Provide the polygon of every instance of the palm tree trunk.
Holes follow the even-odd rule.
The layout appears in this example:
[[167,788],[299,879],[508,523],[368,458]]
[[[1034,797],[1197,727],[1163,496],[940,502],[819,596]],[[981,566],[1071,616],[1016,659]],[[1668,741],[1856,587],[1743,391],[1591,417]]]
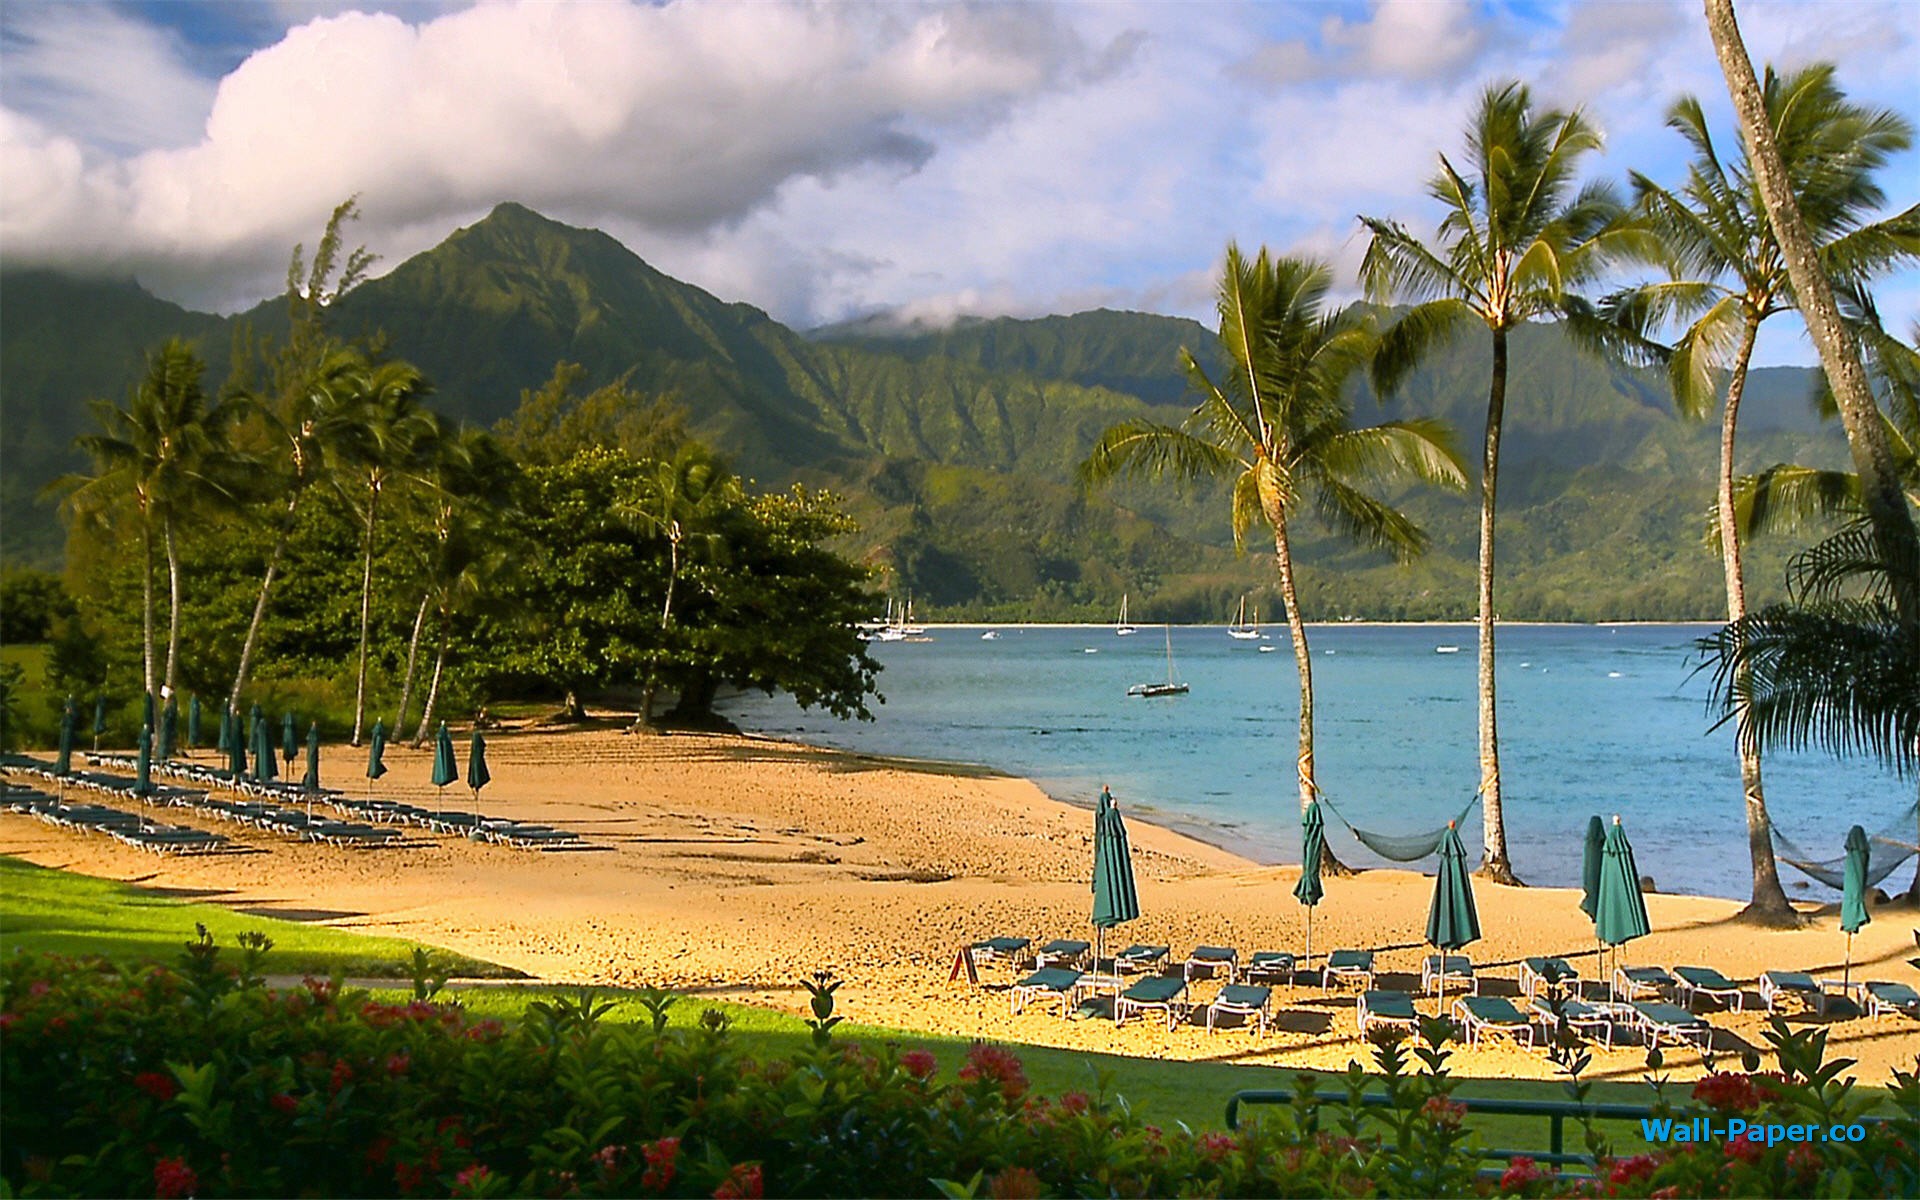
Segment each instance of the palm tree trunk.
[[[1299,723],[1296,771],[1300,806],[1303,813],[1317,796],[1314,753],[1313,689],[1310,646],[1298,601],[1294,569],[1284,510],[1273,513],[1276,572],[1285,609],[1299,685]],[[1323,850],[1322,871],[1334,875],[1348,875],[1353,872],[1327,848]]]
[[369,490],[363,566],[363,579],[356,691],[356,709],[351,744],[358,747],[361,743],[364,726],[365,704],[365,691],[370,634],[370,608],[372,563],[377,511],[378,490],[376,485]]
[[417,653],[432,593],[430,588],[425,591],[417,613],[410,640],[406,667],[396,719],[392,727],[396,737],[404,727],[405,716],[410,704],[411,691],[416,671]]
[[178,557],[172,516],[169,512],[163,519],[163,536],[169,576],[169,623],[167,653],[164,675],[163,693],[170,696],[176,690],[181,610],[181,590]]
[[300,494],[297,490],[294,497],[290,498],[285,515],[286,526],[282,530],[270,555],[242,649],[233,687],[229,694],[236,697],[241,695],[248,680],[253,655],[273,584],[277,575],[277,569],[291,536],[291,524],[297,508]]
[[[663,651],[667,633],[671,624],[671,609],[677,577],[679,538],[669,535],[670,555],[670,571],[663,604],[660,626]],[[648,673],[643,688],[643,700],[640,724],[649,727],[653,724],[656,700],[659,688],[658,671],[658,654],[649,657]]]
[[1843,324],[1830,285],[1800,211],[1765,110],[1764,99],[1736,23],[1732,0],[1704,0],[1708,26],[1747,146],[1759,192],[1782,251],[1798,307],[1820,355],[1841,414],[1867,514],[1882,561],[1886,563],[1894,607],[1904,631],[1920,647],[1920,539],[1899,484],[1877,404],[1866,375],[1859,351]]
[[[1747,612],[1744,584],[1743,553],[1734,506],[1734,460],[1738,415],[1759,324],[1758,314],[1748,312],[1729,380],[1722,421],[1718,482],[1717,511],[1729,622],[1739,621]],[[1771,838],[1770,819],[1764,797],[1760,748],[1742,736],[1736,738],[1752,873],[1752,897],[1742,915],[1770,926],[1790,927],[1799,923],[1781,885]],[[1746,703],[1743,699],[1736,703],[1736,729],[1747,728]],[[1745,696],[1744,682],[1735,688],[1735,696]]]
[[1504,826],[1496,717],[1494,576],[1495,572],[1495,518],[1498,463],[1508,369],[1508,336],[1504,326],[1493,328],[1493,360],[1484,443],[1478,579],[1478,723],[1484,834],[1484,858],[1479,874],[1503,883],[1519,884],[1511,869]]
[[157,690],[155,651],[152,533],[150,516],[143,513],[141,533],[143,599],[143,674],[145,693],[152,696]]
[[431,734],[443,672],[448,642],[448,624],[443,614],[441,631],[429,691],[424,708],[422,721],[415,735],[413,744],[416,749],[423,744]]

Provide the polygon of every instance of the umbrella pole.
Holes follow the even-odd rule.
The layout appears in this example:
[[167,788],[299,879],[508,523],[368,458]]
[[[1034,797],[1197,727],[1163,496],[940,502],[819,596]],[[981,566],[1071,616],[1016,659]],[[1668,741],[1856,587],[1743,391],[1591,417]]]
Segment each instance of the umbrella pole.
[[1845,962],[1843,973],[1843,992],[1850,994],[1850,978],[1851,948],[1854,935],[1850,930],[1847,935]]
[[1311,929],[1314,906],[1308,905],[1307,909],[1306,924],[1305,961],[1304,965],[1310,973],[1312,956],[1311,947]]

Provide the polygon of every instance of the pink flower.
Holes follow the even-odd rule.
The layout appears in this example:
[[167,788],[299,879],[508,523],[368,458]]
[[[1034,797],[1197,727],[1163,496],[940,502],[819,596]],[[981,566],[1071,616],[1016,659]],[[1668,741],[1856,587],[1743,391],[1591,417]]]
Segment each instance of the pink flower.
[[712,1194],[714,1200],[761,1200],[764,1194],[761,1164],[751,1163],[734,1166],[728,1176]]
[[1725,1147],[1725,1154],[1727,1158],[1745,1163],[1755,1162],[1764,1154],[1763,1145],[1744,1134],[1737,1138],[1729,1139]]
[[1218,1162],[1224,1160],[1236,1147],[1236,1142],[1232,1135],[1217,1130],[1203,1135],[1198,1140],[1198,1146],[1204,1156],[1213,1161]]
[[1521,1191],[1530,1185],[1543,1178],[1543,1174],[1537,1167],[1533,1159],[1525,1156],[1517,1156],[1511,1160],[1507,1169],[1500,1178],[1499,1186],[1502,1191]]
[[461,1189],[469,1189],[486,1183],[490,1176],[490,1169],[483,1164],[475,1164],[458,1173],[455,1180],[456,1186]]
[[153,1168],[156,1197],[160,1200],[175,1200],[192,1196],[198,1185],[197,1175],[184,1159],[176,1157],[158,1159]]
[[647,1166],[642,1175],[641,1182],[643,1188],[650,1191],[663,1192],[670,1186],[675,1175],[680,1139],[676,1137],[665,1137],[643,1147],[642,1154]]
[[959,1071],[959,1078],[964,1081],[980,1080],[998,1085],[1003,1096],[1009,1104],[1015,1103],[1028,1091],[1029,1083],[1018,1057],[1007,1050],[982,1043],[975,1043],[968,1052],[965,1065]]
[[902,1054],[899,1059],[899,1066],[910,1075],[921,1080],[930,1078],[938,1068],[937,1060],[932,1053],[924,1050],[912,1050]]

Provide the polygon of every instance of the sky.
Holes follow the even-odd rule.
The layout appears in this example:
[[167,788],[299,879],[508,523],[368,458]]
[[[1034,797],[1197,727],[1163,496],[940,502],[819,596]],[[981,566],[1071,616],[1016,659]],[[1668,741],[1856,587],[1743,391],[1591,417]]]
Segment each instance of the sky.
[[[1328,259],[1350,297],[1364,245],[1356,215],[1391,217],[1430,237],[1439,213],[1422,188],[1443,151],[1458,157],[1467,114],[1489,83],[1519,78],[1543,105],[1583,109],[1607,137],[1588,174],[1622,181],[1630,169],[1677,188],[1687,151],[1663,120],[1674,98],[1699,95],[1727,148],[1738,141],[1698,0],[1403,0],[1246,4],[1118,0],[1090,3],[499,2],[254,0],[122,2],[7,0],[0,8],[0,262],[136,279],[154,293],[201,310],[236,311],[280,291],[293,245],[314,242],[336,203],[357,194],[362,217],[348,232],[389,269],[509,200],[613,235],[661,270],[802,328],[877,315],[938,323],[966,315],[1033,316],[1111,306],[1210,319],[1216,274],[1227,242]],[[1920,120],[1920,4],[1910,0],[1737,0],[1742,29],[1756,64],[1833,61],[1851,98]],[[1759,364],[1812,364],[1817,357],[1791,314],[1768,323]],[[1920,271],[1906,269],[1877,289],[1885,315],[1902,331],[1920,319]],[[1920,199],[1920,154],[1904,153],[1882,173],[1891,211]]]

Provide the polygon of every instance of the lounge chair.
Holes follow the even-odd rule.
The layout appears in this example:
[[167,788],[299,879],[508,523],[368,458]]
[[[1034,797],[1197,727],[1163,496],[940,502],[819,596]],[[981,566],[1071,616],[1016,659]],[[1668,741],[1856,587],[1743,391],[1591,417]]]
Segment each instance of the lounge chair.
[[1165,1013],[1169,1031],[1189,1012],[1187,980],[1183,977],[1156,975],[1136,981],[1116,996],[1113,1010],[1115,1025],[1121,1024],[1134,1015],[1151,1009]]
[[1430,955],[1425,957],[1422,964],[1421,979],[1423,991],[1430,993],[1440,989],[1443,985],[1460,984],[1477,995],[1479,982],[1470,957],[1463,955]]
[[1259,978],[1275,980],[1284,975],[1290,982],[1296,977],[1298,966],[1297,958],[1289,952],[1273,951],[1260,951],[1254,953],[1248,963],[1241,971],[1241,977],[1250,981]]
[[1881,982],[1868,982],[1862,985],[1865,1014],[1870,1017],[1885,1015],[1904,1015],[1920,1017],[1920,992],[1903,983]]
[[1563,959],[1556,957],[1527,957],[1520,962],[1518,974],[1520,992],[1530,1000],[1560,984],[1569,984],[1577,994],[1580,978],[1578,971]]
[[1344,985],[1352,981],[1359,980],[1363,991],[1372,990],[1374,980],[1374,956],[1371,950],[1336,950],[1330,954],[1323,972],[1323,989],[1330,989],[1337,978]]
[[1616,994],[1629,1004],[1636,1000],[1644,993],[1650,993],[1656,1000],[1660,997],[1662,988],[1673,988],[1676,980],[1664,969],[1658,966],[1616,967],[1613,977]]
[[1198,970],[1204,972],[1210,977],[1218,970],[1225,968],[1227,982],[1232,983],[1238,974],[1238,951],[1232,948],[1209,946],[1198,946],[1189,956],[1183,965],[1183,974],[1190,983]]
[[1819,982],[1807,973],[1787,971],[1766,971],[1761,974],[1758,988],[1760,996],[1770,1013],[1774,1013],[1778,999],[1793,994],[1810,1003],[1823,1013],[1825,1006],[1825,993]]
[[993,962],[1005,962],[1017,968],[1029,959],[1030,939],[1001,936],[974,943],[969,946],[969,952],[976,967]]
[[1471,1048],[1489,1034],[1505,1035],[1525,1042],[1530,1049],[1534,1044],[1534,1030],[1527,1016],[1515,1007],[1507,997],[1470,995],[1453,1001],[1452,1011],[1464,1029],[1466,1042]]
[[1222,988],[1207,1008],[1207,1027],[1210,1034],[1214,1031],[1217,1018],[1223,1014],[1237,1014],[1247,1018],[1249,1030],[1261,1035],[1266,1034],[1271,1018],[1271,987],[1229,984]]
[[1091,946],[1089,942],[1069,939],[1054,939],[1036,951],[1036,968],[1044,969],[1064,964],[1084,968]]
[[1017,1015],[1030,1003],[1037,1001],[1058,1000],[1061,1006],[1061,1016],[1065,1017],[1077,1000],[1084,974],[1080,970],[1058,967],[1048,967],[1036,971],[1015,983],[1011,991],[1012,1012]]
[[1687,1009],[1660,1000],[1630,1003],[1635,1024],[1650,1047],[1656,1047],[1664,1040],[1680,1044],[1693,1044],[1704,1052],[1711,1048],[1712,1026],[1703,1018]]
[[1531,1002],[1532,1011],[1545,1027],[1551,1029],[1562,1020],[1567,1027],[1593,1040],[1595,1033],[1603,1044],[1611,1049],[1618,1014],[1611,1006],[1595,1004],[1573,998],[1562,999],[1557,1015],[1548,996],[1535,996]]
[[1356,1016],[1359,1032],[1363,1038],[1369,1034],[1372,1027],[1378,1025],[1401,1026],[1412,1032],[1418,1029],[1418,1016],[1411,995],[1403,992],[1386,990],[1365,990],[1358,998],[1356,1004]]
[[1136,944],[1117,954],[1113,960],[1115,973],[1131,973],[1158,972],[1164,970],[1171,948],[1166,945],[1149,946]]
[[1701,993],[1716,998],[1736,1011],[1743,1011],[1744,999],[1743,989],[1715,969],[1709,967],[1675,966],[1673,973],[1677,977],[1676,998],[1690,1009],[1694,1006],[1694,998]]

